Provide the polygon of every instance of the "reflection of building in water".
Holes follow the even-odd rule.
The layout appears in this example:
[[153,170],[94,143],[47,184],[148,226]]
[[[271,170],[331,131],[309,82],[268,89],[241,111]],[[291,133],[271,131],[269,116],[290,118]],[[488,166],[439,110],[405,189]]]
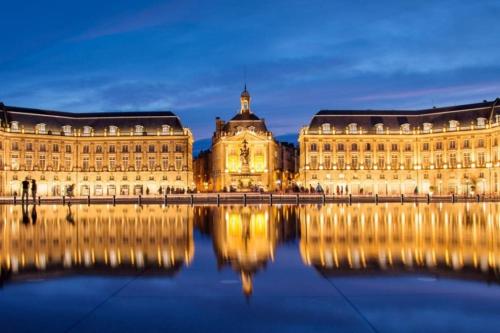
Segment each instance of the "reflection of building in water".
[[316,210],[300,209],[300,252],[305,263],[316,267],[323,272],[339,272],[343,270],[390,269],[398,268],[411,269],[442,269],[461,271],[473,270],[498,275],[500,266],[500,208],[495,205],[421,205],[417,207],[410,205],[396,205],[336,207],[331,206]]
[[295,221],[292,207],[279,208],[275,207],[245,207],[238,206],[234,207],[227,207],[213,208],[213,226],[212,235],[219,266],[230,264],[233,269],[240,273],[243,291],[247,296],[253,292],[253,276],[256,272],[265,267],[269,260],[273,260],[276,247],[280,240],[291,235]]
[[175,273],[184,264],[189,264],[193,258],[194,248],[192,229],[192,216],[189,212],[189,207],[173,207],[163,208],[156,206],[148,206],[141,209],[131,206],[110,207],[106,206],[74,206],[70,208],[62,206],[38,206],[37,211],[37,224],[23,224],[21,206],[12,207],[0,206],[2,221],[0,225],[0,261],[2,269],[14,273],[32,271],[39,271],[75,268],[91,269],[100,267],[115,268],[159,268],[170,273]]

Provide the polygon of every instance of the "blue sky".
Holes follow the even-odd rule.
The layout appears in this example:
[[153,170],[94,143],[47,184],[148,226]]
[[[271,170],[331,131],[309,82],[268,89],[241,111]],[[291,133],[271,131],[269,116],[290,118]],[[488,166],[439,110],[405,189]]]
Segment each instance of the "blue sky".
[[454,0],[304,1],[129,1],[1,1],[0,38],[2,45],[0,56],[0,100],[9,105],[55,109],[65,111],[172,110],[193,130],[196,139],[208,138],[214,130],[214,117],[230,118],[237,110],[245,72],[248,86],[253,98],[253,112],[267,120],[268,127],[277,134],[296,133],[318,110],[328,108],[418,108],[490,100],[500,95],[500,0],[458,1]]

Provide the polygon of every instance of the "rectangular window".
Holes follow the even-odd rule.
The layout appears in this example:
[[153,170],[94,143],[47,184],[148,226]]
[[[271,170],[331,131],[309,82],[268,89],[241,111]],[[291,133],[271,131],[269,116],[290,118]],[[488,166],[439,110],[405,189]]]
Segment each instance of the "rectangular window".
[[72,167],[72,161],[70,156],[66,156],[68,157],[65,157],[65,170],[67,171],[71,171]]
[[169,166],[168,165],[168,157],[164,156],[163,158],[162,156],[162,170],[167,171]]
[[162,153],[167,153],[168,151],[168,146],[167,144],[163,144],[162,147]]
[[480,152],[479,154],[478,152],[478,166],[481,167],[485,167],[485,154],[484,152]]
[[65,147],[65,151],[66,153],[70,153],[72,152],[72,148],[71,145],[66,145]]
[[317,156],[311,156],[310,159],[310,169],[313,169],[314,170],[318,168]]
[[84,157],[83,159],[82,168],[84,171],[88,171],[89,169],[89,159],[88,157]]
[[343,155],[339,156],[338,157],[338,167],[341,171],[342,170],[345,168],[345,160]]
[[116,160],[115,156],[109,156],[109,160],[108,158],[109,164],[109,169],[113,171],[115,170],[116,166]]
[[454,153],[450,153],[449,158],[450,167],[452,168],[456,168],[457,164],[456,154]]
[[57,171],[58,169],[59,171],[59,156],[55,155],[53,155],[52,158],[52,164],[53,170]]
[[95,159],[95,166],[97,171],[101,171],[103,166],[103,160],[102,156],[97,156]]
[[148,148],[148,152],[150,153],[154,153],[155,151],[155,145],[149,145]]
[[33,158],[31,154],[27,154],[25,158],[26,164],[26,169],[28,170],[32,170],[33,165],[33,161],[32,157]]
[[442,168],[443,166],[443,161],[442,154],[438,153],[440,154],[436,154],[435,163],[437,168]]
[[325,156],[324,159],[324,169],[331,169],[331,157],[329,156]]
[[391,169],[398,169],[399,167],[399,160],[398,155],[393,154],[391,157]]
[[429,151],[429,144],[430,143],[427,142],[423,143],[423,151]]
[[379,155],[378,160],[378,168],[381,169],[385,169],[385,159],[384,155]]
[[377,150],[380,151],[385,151],[385,145],[383,143],[379,143],[377,147]]
[[39,158],[39,164],[40,170],[45,170],[46,166],[46,162],[45,155],[40,155]]
[[391,143],[391,151],[396,151],[400,150],[398,148],[398,144],[393,143],[392,145]]
[[442,142],[436,142],[435,146],[435,150],[441,150],[443,149],[443,145]]
[[53,144],[52,149],[52,150],[54,153],[58,153],[59,151],[59,145],[57,144]]
[[154,170],[155,168],[155,160],[154,156],[150,156],[148,159],[148,169],[150,170]]
[[471,162],[470,153],[467,152],[463,154],[463,159],[464,167],[469,168],[471,166]]
[[129,167],[129,157],[127,156],[122,156],[122,166],[124,171],[127,171]]
[[357,155],[353,155],[352,157],[351,155],[351,169],[355,169],[354,170],[358,169],[358,157]]
[[176,158],[175,164],[176,170],[180,171],[182,168],[182,157],[178,156]]
[[141,170],[142,166],[142,157],[140,156],[136,156],[135,161],[135,170],[137,171]]
[[451,140],[450,142],[449,140],[449,149],[456,149],[456,142],[455,140]]

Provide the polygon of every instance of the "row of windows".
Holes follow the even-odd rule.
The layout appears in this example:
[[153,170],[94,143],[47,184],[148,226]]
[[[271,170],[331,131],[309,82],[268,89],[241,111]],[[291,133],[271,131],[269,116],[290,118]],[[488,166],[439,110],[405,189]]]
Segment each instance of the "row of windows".
[[[414,157],[411,155],[405,156],[401,159],[399,155],[392,155],[389,161],[386,160],[385,156],[380,155],[377,160],[373,160],[371,156],[366,156],[362,159],[361,159],[356,155],[351,156],[349,167],[351,169],[359,169],[362,165],[364,169],[373,169],[375,166],[379,169],[385,169],[389,167],[392,169],[414,169]],[[486,167],[486,158],[484,153],[478,153],[476,162],[473,160],[473,156],[469,153],[464,153],[462,156],[462,163],[459,162],[455,153],[450,153],[448,156],[448,163],[446,163],[443,157],[443,154],[436,154],[432,163],[429,155],[423,156],[422,163],[422,168],[427,169],[433,165],[437,168],[443,168],[445,165],[451,168],[464,167],[466,168],[475,166],[480,167]],[[343,169],[347,168],[347,162],[345,156],[341,155],[336,158],[336,169]],[[324,156],[322,160],[322,167],[325,169],[332,169],[334,166],[332,157],[328,156]],[[318,169],[321,167],[317,156],[311,156],[308,165],[310,169]]]
[[[351,151],[359,151],[361,146],[364,148],[364,151],[371,151],[376,147],[377,151],[385,151],[386,145],[383,143],[374,144],[370,143],[365,143],[364,145],[358,145],[357,143],[353,143],[349,146]],[[399,143],[393,143],[388,145],[391,151],[399,151],[402,146],[403,151],[409,152],[413,151],[413,144],[411,143],[397,144]],[[467,139],[462,141],[462,149],[468,149],[472,148],[471,140]],[[450,140],[448,143],[448,149],[457,149],[457,140]],[[476,148],[485,148],[485,139],[478,139],[476,143]],[[346,145],[343,143],[336,143],[337,151],[346,151]],[[443,141],[438,141],[440,142],[435,142],[434,146],[435,150],[443,150]],[[309,146],[309,150],[312,152],[318,151],[318,143],[311,143]],[[332,143],[323,143],[323,151],[332,151]],[[430,151],[430,143],[425,141],[422,145],[422,151]],[[496,138],[495,140],[495,146],[496,144]]]
[[[330,123],[322,123],[321,128],[322,132],[326,133],[330,133],[335,131],[334,125]],[[476,124],[469,124],[474,125],[478,128],[485,128],[488,122],[486,118],[482,117],[478,117],[476,120]],[[449,120],[448,123],[448,130],[456,130],[460,127],[460,122],[456,120]],[[351,123],[347,125],[347,129],[349,132],[354,134],[359,132],[360,130],[357,123]],[[377,134],[383,134],[386,129],[383,123],[376,123],[373,128]],[[411,126],[408,122],[400,125],[400,129],[403,133],[407,134],[411,133]],[[426,122],[422,124],[423,132],[426,133],[430,133],[433,128],[433,124]],[[498,114],[495,121],[500,122],[500,117]]]
[[[14,141],[11,145],[11,151],[20,151],[20,146],[19,142]],[[158,150],[156,145],[151,144],[147,146],[147,152],[153,153]],[[143,151],[143,145],[138,144],[132,147],[134,152],[139,153]],[[174,152],[181,152],[179,153],[185,152],[184,145],[176,144]],[[169,144],[162,144],[159,150],[163,153],[169,152]],[[25,151],[29,152],[34,151],[33,147],[33,143],[27,142],[25,146]],[[108,145],[108,153],[116,153],[117,149],[116,145]],[[52,144],[52,152],[56,153],[60,152],[60,145],[56,144]],[[96,153],[103,153],[104,149],[102,145],[96,145],[94,151]],[[129,145],[121,145],[121,153],[128,153],[130,149],[129,150]],[[71,154],[73,145],[67,144],[64,147],[64,151]],[[85,144],[82,148],[82,153],[90,153],[90,146]],[[40,152],[47,152],[47,144],[40,144],[39,149]]]
[[[40,123],[35,126],[36,132],[40,134],[49,134],[50,131],[47,129],[47,125],[44,123]],[[110,135],[117,135],[120,130],[118,126],[111,125],[104,130]],[[61,135],[71,135],[73,130],[72,125],[65,125],[61,127]],[[137,135],[143,135],[145,132],[145,127],[142,125],[135,125],[133,128],[133,132]],[[89,136],[94,133],[94,129],[90,126],[83,126],[82,132],[84,136]],[[20,130],[20,125],[18,121],[12,121],[10,124],[11,131],[16,132]],[[161,126],[161,133],[164,135],[171,133],[171,127],[165,124]]]
[[[128,156],[123,156],[119,166],[115,157],[109,157],[105,163],[102,157],[96,157],[93,161],[93,165],[91,165],[90,160],[87,156],[82,159],[82,170],[88,170],[92,167],[99,171],[105,167],[111,170],[116,170],[119,168],[123,170],[145,170],[155,170],[160,169],[164,171],[171,170],[179,171],[188,169],[182,157],[178,156],[174,159],[173,164],[169,164],[169,160],[168,157],[162,157],[159,161],[154,157],[149,157],[146,161],[147,165],[144,165],[142,157],[137,155],[132,164],[129,160]],[[24,163],[23,167],[27,170],[31,170],[35,167],[41,170],[46,170],[48,166],[45,155],[40,155],[36,165],[34,159],[29,154],[24,159]],[[71,170],[73,166],[72,160],[69,156],[64,159],[62,166],[58,156],[53,156],[52,158],[50,167],[54,170],[58,170],[62,167],[65,170]],[[11,160],[11,166],[13,170],[19,170],[21,166],[21,160],[18,155],[12,155]],[[2,163],[0,160],[0,168]]]

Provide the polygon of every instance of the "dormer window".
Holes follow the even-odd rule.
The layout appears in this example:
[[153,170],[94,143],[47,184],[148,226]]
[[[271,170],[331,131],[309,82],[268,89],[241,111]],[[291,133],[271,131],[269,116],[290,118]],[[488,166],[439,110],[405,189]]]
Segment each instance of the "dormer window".
[[83,129],[83,136],[90,136],[92,132],[92,127],[88,126],[84,126]]
[[494,117],[496,118],[496,123],[500,123],[500,114],[498,114]]
[[138,135],[142,135],[144,132],[144,126],[140,125],[135,125],[135,134]]
[[427,123],[423,123],[423,132],[426,133],[430,133],[432,129],[432,123],[431,123],[425,122]]
[[170,126],[165,124],[163,125],[162,126],[162,134],[165,135],[169,134],[170,130]]
[[377,123],[375,126],[376,134],[383,134],[384,132],[384,127],[383,123]]
[[19,131],[19,122],[17,121],[12,121],[11,124],[11,131]]
[[238,126],[237,128],[237,132],[239,132],[243,131],[243,127],[242,126]]
[[322,131],[325,133],[330,133],[331,131],[331,125],[328,123],[323,123],[322,126]]
[[350,134],[351,133],[357,133],[357,124],[355,123],[350,123],[348,126]]
[[251,126],[247,128],[250,130],[248,131],[255,132],[255,128],[256,129],[254,126]]
[[409,134],[410,132],[410,125],[409,123],[405,123],[401,125],[401,129],[404,134]]
[[112,125],[110,126],[109,127],[109,134],[112,135],[112,136],[117,135],[118,131],[118,127],[113,125]]
[[458,126],[459,126],[459,122],[455,120],[450,120],[449,123],[449,129],[452,130],[457,130]]
[[71,125],[65,125],[63,126],[62,127],[62,128],[64,135],[68,136],[71,135]]
[[36,125],[36,131],[40,134],[46,134],[46,124],[44,123],[40,123]]
[[484,128],[486,124],[486,118],[482,117],[478,117],[480,118],[477,118],[477,126],[480,128]]

